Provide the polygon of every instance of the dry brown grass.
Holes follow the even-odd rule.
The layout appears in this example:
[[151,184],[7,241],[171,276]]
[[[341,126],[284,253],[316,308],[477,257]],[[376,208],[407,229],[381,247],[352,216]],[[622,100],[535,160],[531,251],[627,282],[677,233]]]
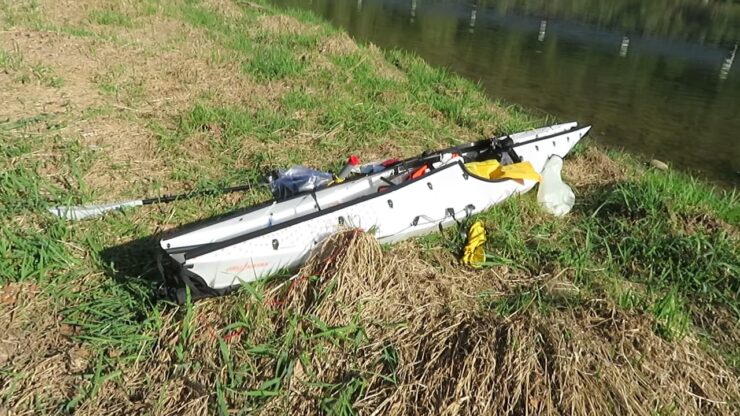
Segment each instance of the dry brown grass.
[[564,164],[563,171],[563,176],[576,187],[585,187],[602,186],[615,183],[624,180],[629,175],[635,172],[627,172],[627,168],[624,164],[620,164],[612,159],[602,150],[593,146],[589,146],[584,152],[568,159],[568,163]]
[[34,414],[34,402],[39,397],[45,397],[60,403],[74,395],[76,387],[82,378],[82,372],[87,369],[90,353],[85,347],[78,343],[71,341],[70,336],[74,335],[74,328],[62,323],[58,311],[43,293],[41,288],[34,284],[6,284],[0,290],[0,327],[4,329],[0,346],[0,367],[13,371],[0,376],[0,393],[4,396],[11,395],[5,411],[12,415]]
[[45,21],[53,22],[57,24],[66,25],[77,25],[85,21],[90,13],[97,4],[91,1],[69,0],[41,0],[39,9]]
[[319,45],[319,52],[331,55],[346,55],[357,51],[358,49],[356,42],[346,33],[341,33],[324,38]]
[[[18,119],[40,114],[77,112],[96,105],[100,105],[103,101],[89,76],[102,67],[101,61],[92,55],[92,50],[95,46],[94,42],[74,38],[68,35],[18,29],[0,33],[0,48],[14,53],[22,59],[21,67],[6,74],[0,74],[0,100],[4,103],[3,118]],[[33,73],[32,67],[37,64],[42,64],[58,75],[62,75],[63,85],[56,87],[47,85]]]
[[302,34],[316,29],[316,27],[305,24],[290,16],[282,15],[273,15],[269,16],[261,16],[258,20],[258,25],[261,29],[274,34]]
[[240,5],[255,8],[259,8],[263,7],[258,4],[247,1],[217,0],[205,0],[204,2],[207,6],[216,10],[223,15],[228,17],[232,17],[241,15],[242,11]]
[[374,44],[369,44],[367,47],[367,51],[372,60],[374,66],[377,70],[379,75],[383,77],[397,81],[402,81],[406,79],[406,74],[394,66],[387,60],[385,58],[382,51]]
[[[410,244],[383,255],[372,237],[350,230],[329,240],[319,255],[310,261],[302,273],[320,277],[301,284],[288,298],[288,309],[312,314],[333,325],[345,325],[357,319],[366,328],[369,341],[360,354],[339,350],[311,361],[317,379],[330,384],[359,372],[368,376],[368,388],[355,404],[363,413],[392,414],[652,414],[656,411],[672,409],[682,414],[731,414],[738,410],[738,378],[717,359],[707,354],[693,338],[672,344],[654,335],[649,316],[625,313],[605,300],[584,300],[580,307],[539,312],[536,307],[503,319],[479,308],[477,296],[486,286],[501,298],[521,290],[521,278],[493,273],[466,272],[443,262],[432,265],[421,260]],[[390,344],[399,354],[395,386],[379,375],[381,355]],[[300,388],[300,378],[292,384],[295,393],[290,408],[312,413],[318,392]],[[328,297],[322,298],[322,288],[333,287]],[[380,324],[400,321],[404,324],[390,327]]]
[[[227,382],[229,362],[254,369],[243,375],[251,389],[276,376],[277,357],[250,354],[243,346],[290,340],[284,347],[293,363],[293,371],[282,383],[288,393],[256,403],[241,396],[226,396],[231,405],[266,413],[317,414],[329,392],[326,386],[358,378],[365,386],[351,398],[359,414],[417,415],[508,414],[626,414],[649,415],[670,409],[680,414],[736,415],[740,393],[740,379],[720,360],[704,350],[692,336],[676,342],[665,341],[653,333],[651,316],[623,311],[604,299],[579,299],[579,304],[560,309],[556,300],[545,310],[534,304],[506,316],[495,315],[486,305],[528,291],[544,289],[562,277],[514,275],[505,269],[474,271],[464,269],[443,249],[422,256],[417,246],[407,242],[384,253],[372,235],[351,229],[331,237],[301,271],[296,279],[267,290],[263,301],[244,295],[196,303],[192,319],[175,310],[166,313],[150,356],[121,368],[120,377],[102,384],[97,395],[75,410],[79,414],[122,413],[205,414],[214,408],[214,384]],[[54,312],[43,309],[49,302],[34,302],[36,289],[5,286],[0,317],[8,329],[2,356],[12,369],[28,374],[14,388],[11,411],[22,415],[33,395],[42,393],[60,405],[72,397],[76,385],[85,385],[79,372],[89,368],[90,358],[84,347],[68,340],[74,330],[62,325]],[[324,338],[318,321],[330,328],[350,328],[348,338]],[[245,318],[254,324],[250,332],[226,327]],[[7,346],[22,337],[30,337],[25,349]],[[285,338],[291,320],[298,318],[293,338]],[[229,345],[230,360],[224,360],[219,344]],[[184,325],[190,325],[192,338],[182,339]],[[48,317],[39,328],[38,313]],[[2,384],[7,394],[9,380]]]
[[[155,137],[150,130],[143,127],[137,123],[110,117],[101,117],[90,120],[86,120],[73,125],[68,133],[73,137],[79,137],[82,145],[96,154],[95,160],[83,178],[86,185],[96,190],[104,190],[105,196],[109,198],[118,195],[124,195],[134,189],[146,189],[148,184],[154,181],[166,182],[167,176],[166,166],[158,155]],[[120,139],[125,134],[125,140]]]

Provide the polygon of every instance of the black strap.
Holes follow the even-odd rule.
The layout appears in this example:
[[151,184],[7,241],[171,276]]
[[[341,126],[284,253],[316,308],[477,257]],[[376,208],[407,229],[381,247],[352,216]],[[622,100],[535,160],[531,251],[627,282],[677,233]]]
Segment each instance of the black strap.
[[321,211],[321,208],[319,204],[318,200],[316,196],[315,190],[311,190],[310,193],[315,203],[315,204],[317,211]]

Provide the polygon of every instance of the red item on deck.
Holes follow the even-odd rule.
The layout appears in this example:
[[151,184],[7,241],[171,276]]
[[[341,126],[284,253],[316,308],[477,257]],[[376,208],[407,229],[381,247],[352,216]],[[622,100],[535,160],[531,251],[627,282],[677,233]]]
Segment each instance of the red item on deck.
[[428,171],[428,167],[425,165],[417,169],[411,174],[410,179],[416,179],[424,175]]

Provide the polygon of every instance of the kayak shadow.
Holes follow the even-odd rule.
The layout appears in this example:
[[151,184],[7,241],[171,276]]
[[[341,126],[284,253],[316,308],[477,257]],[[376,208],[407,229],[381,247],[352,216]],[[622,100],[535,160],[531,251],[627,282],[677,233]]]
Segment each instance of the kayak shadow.
[[157,265],[157,257],[160,253],[158,240],[160,236],[152,235],[130,241],[119,245],[106,248],[98,253],[104,268],[105,274],[133,296],[137,300],[141,301],[154,302],[162,298],[161,291],[164,281]]
[[608,182],[579,187],[576,196],[576,203],[573,209],[573,213],[583,217],[590,217],[596,220],[610,222],[616,218],[628,218],[633,220],[646,215],[645,211],[646,207],[635,203],[633,207],[625,198],[635,198],[644,194],[645,190],[643,186],[637,183],[628,181],[612,182]]

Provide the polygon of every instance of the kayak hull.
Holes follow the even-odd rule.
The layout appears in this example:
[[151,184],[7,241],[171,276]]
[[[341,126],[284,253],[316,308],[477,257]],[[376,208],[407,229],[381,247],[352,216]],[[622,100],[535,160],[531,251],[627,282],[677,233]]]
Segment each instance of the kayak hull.
[[[182,302],[185,287],[189,287],[194,298],[221,295],[245,283],[270,276],[280,271],[299,267],[324,239],[343,228],[352,227],[372,232],[381,243],[391,243],[436,231],[502,202],[510,196],[527,192],[537,184],[535,180],[484,179],[470,173],[461,160],[438,168],[416,179],[407,179],[396,185],[391,170],[344,184],[335,191],[333,187],[280,202],[272,201],[257,208],[165,238],[160,243],[172,268],[164,274],[177,293],[176,297]],[[541,172],[550,156],[565,157],[577,142],[588,133],[590,127],[578,127],[574,122],[507,136],[512,139],[519,159],[530,163],[537,172]]]

